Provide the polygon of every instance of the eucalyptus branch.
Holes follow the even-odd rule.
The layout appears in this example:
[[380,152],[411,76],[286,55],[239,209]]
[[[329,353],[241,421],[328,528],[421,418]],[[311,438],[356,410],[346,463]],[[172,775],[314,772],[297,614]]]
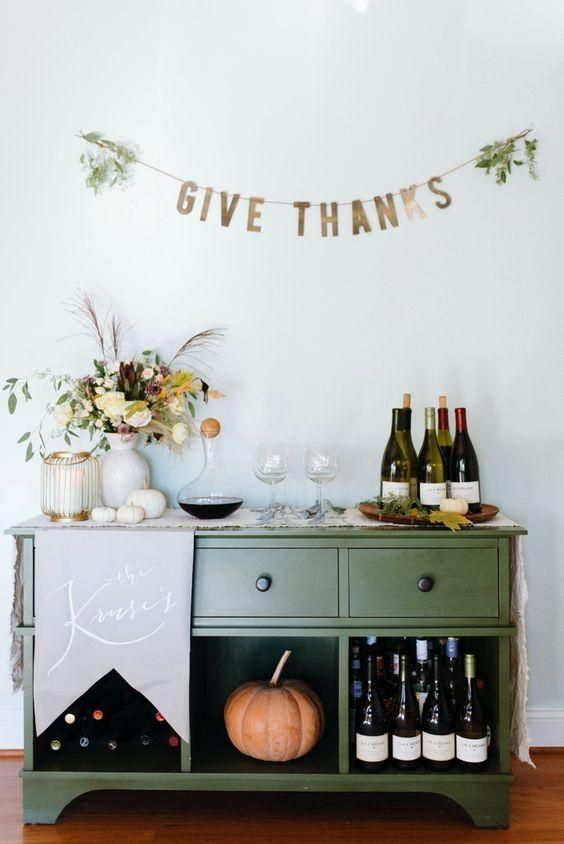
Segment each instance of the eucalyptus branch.
[[[537,169],[536,152],[537,139],[528,140],[526,136],[533,130],[529,129],[510,138],[500,141],[496,141],[481,148],[480,155],[476,157],[475,167],[485,169],[487,176],[494,169],[497,184],[506,184],[508,176],[512,174],[512,165],[521,166],[526,163],[530,177],[536,180],[539,178]],[[523,142],[520,152],[518,147],[521,140]]]

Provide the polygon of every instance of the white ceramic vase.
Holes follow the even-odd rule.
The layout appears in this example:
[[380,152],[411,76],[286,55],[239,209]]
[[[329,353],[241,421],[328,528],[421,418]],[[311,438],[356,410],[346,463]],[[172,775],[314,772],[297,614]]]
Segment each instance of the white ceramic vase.
[[123,436],[117,433],[106,434],[111,449],[100,458],[101,497],[103,505],[118,508],[125,503],[128,496],[134,491],[149,487],[149,466],[144,456],[134,449],[140,438],[140,434],[131,434]]

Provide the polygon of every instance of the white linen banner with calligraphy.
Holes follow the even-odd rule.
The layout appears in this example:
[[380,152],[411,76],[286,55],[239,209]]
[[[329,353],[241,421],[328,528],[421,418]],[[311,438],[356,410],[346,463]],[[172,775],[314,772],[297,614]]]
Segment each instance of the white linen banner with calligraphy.
[[133,687],[140,692],[162,713],[173,728],[185,741],[189,741],[189,679],[191,603],[194,539],[193,531],[149,533],[134,529],[103,531],[82,530],[72,531],[37,530],[36,536],[35,575],[36,580],[35,607],[36,618],[34,674],[34,695],[36,727],[38,736],[70,705],[110,670],[114,669]]

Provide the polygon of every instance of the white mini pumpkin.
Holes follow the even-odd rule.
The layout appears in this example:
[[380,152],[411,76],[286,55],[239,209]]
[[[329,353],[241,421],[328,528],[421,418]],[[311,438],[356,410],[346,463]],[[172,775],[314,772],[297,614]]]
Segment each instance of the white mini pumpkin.
[[166,499],[162,492],[154,489],[140,489],[131,493],[128,497],[126,503],[128,505],[135,505],[143,508],[146,519],[153,519],[160,518],[166,509]]
[[469,507],[467,501],[461,498],[445,498],[440,503],[440,512],[454,513],[463,516],[467,514]]
[[117,521],[126,524],[139,524],[145,517],[144,509],[139,506],[126,504],[120,507],[117,512]]
[[91,519],[96,522],[105,523],[110,523],[116,521],[116,510],[111,507],[100,506],[94,508],[91,512]]

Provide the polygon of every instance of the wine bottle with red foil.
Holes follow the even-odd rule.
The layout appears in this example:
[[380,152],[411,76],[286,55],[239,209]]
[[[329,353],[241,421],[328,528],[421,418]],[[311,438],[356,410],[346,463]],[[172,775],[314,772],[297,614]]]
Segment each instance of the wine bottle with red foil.
[[456,433],[451,456],[450,471],[451,493],[452,497],[461,498],[467,501],[471,513],[479,513],[481,509],[481,500],[478,459],[467,430],[466,408],[455,408]]
[[447,396],[439,396],[437,440],[443,459],[446,473],[447,491],[447,495],[451,495],[450,486],[450,466],[453,443],[453,440],[450,432],[449,419],[449,413],[447,405]]
[[433,680],[423,708],[422,719],[422,754],[425,766],[432,770],[439,771],[449,769],[455,762],[455,737],[453,716],[447,699],[441,674],[441,659],[438,654],[433,657]]
[[422,505],[432,510],[438,510],[441,502],[447,495],[445,466],[436,435],[435,407],[426,407],[425,412],[425,435],[418,459],[418,496]]
[[392,423],[390,436],[383,455],[381,467],[381,482],[380,493],[382,500],[387,500],[393,496],[406,497],[410,496],[410,483],[411,469],[409,455],[407,451],[405,435],[401,428],[401,408],[393,408],[392,413]]
[[421,727],[419,706],[408,671],[407,655],[402,654],[400,658],[400,681],[394,702],[393,713],[391,725],[392,739],[392,759],[395,766],[401,770],[413,770],[419,765],[421,754]]
[[364,688],[362,697],[357,705],[355,728],[355,751],[356,763],[359,769],[368,773],[375,773],[382,770],[386,766],[389,754],[388,722],[383,705],[378,692],[376,680],[376,664],[375,655],[368,653],[365,657]]
[[488,753],[487,742],[487,722],[482,703],[476,683],[476,666],[474,654],[465,653],[464,668],[465,683],[463,695],[459,704],[455,721],[456,747],[456,757],[459,767],[468,772],[479,772],[485,767]]
[[401,409],[400,420],[401,430],[405,438],[406,444],[406,450],[408,454],[410,462],[410,490],[409,495],[414,498],[417,497],[417,455],[413,443],[411,431],[412,412],[411,407],[411,394],[403,394],[403,405]]

